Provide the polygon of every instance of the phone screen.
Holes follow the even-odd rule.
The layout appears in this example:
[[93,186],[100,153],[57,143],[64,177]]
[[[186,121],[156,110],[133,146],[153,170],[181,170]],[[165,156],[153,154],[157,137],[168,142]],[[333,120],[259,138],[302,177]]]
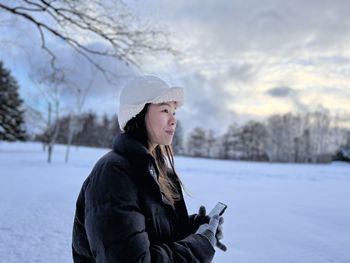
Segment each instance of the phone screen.
[[221,216],[223,214],[227,207],[227,205],[221,202],[218,202],[216,205],[211,211],[208,215],[211,217],[216,214],[220,215]]

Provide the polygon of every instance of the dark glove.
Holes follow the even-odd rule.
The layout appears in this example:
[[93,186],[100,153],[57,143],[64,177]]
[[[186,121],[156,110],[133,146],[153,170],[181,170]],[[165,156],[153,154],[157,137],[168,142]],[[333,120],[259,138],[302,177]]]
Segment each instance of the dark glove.
[[215,246],[224,251],[226,251],[227,247],[222,243],[220,241],[223,237],[223,231],[222,225],[224,221],[223,217],[221,217],[218,215],[214,215],[210,220],[209,224],[202,224],[199,228],[195,234],[198,234],[203,236],[207,238],[212,246],[215,247]]
[[206,216],[206,210],[205,206],[200,206],[198,214],[191,215],[190,218],[190,219],[192,222],[191,224],[193,228],[193,232],[197,231],[200,226],[200,225],[204,224],[208,224],[210,220],[210,218],[207,214]]

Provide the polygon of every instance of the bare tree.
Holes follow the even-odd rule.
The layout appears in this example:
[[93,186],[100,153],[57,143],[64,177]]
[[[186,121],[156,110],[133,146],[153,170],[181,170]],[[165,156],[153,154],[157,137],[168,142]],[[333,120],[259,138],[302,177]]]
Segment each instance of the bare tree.
[[[111,73],[98,62],[98,57],[108,57],[122,61],[129,65],[140,65],[139,58],[149,53],[153,54],[158,53],[177,53],[169,46],[168,36],[164,31],[156,29],[148,23],[141,22],[139,18],[131,13],[124,2],[120,0],[22,0],[10,1],[0,0],[0,9],[16,17],[20,18],[25,22],[31,24],[36,28],[41,41],[41,46],[51,58],[51,66],[56,69],[56,61],[58,57],[53,48],[48,45],[47,39],[53,36],[67,44],[87,60],[99,70],[104,73],[107,78]],[[100,45],[94,45],[91,43],[97,43]]]
[[269,134],[268,138],[269,140],[267,150],[268,156],[270,161],[284,161],[282,160],[283,140],[284,140],[282,131],[284,127],[282,119],[280,115],[274,115],[270,117],[269,117],[267,121],[268,132]]
[[213,148],[216,141],[216,139],[214,135],[214,131],[211,129],[210,128],[207,132],[206,136],[206,140],[207,152],[206,154],[208,158],[214,157],[213,152]]
[[222,136],[221,140],[222,146],[221,157],[225,159],[237,159],[237,155],[238,149],[240,146],[240,144],[238,136],[240,129],[240,128],[237,123],[233,122],[228,128],[226,133]]
[[241,157],[244,159],[258,161],[266,160],[267,156],[265,150],[267,140],[266,140],[268,133],[265,127],[262,123],[255,121],[250,121],[244,125],[241,130],[239,134],[239,138],[243,147],[242,148],[242,152]]
[[311,122],[313,130],[312,135],[313,133],[314,145],[314,155],[315,159],[318,155],[328,152],[327,146],[329,141],[330,135],[330,126],[331,120],[328,112],[324,111],[322,112],[315,112],[311,114]]
[[[46,104],[47,116],[40,119],[45,121],[45,128],[43,142],[46,147],[47,145],[47,161],[50,163],[52,159],[52,154],[54,145],[60,128],[59,124],[60,110],[61,105],[60,104],[61,101],[62,87],[66,85],[64,74],[61,70],[53,70],[46,68],[38,68],[36,74],[31,76],[33,81],[40,92],[42,97]],[[33,106],[33,111],[37,113],[41,110],[36,110]]]
[[344,139],[344,134],[343,130],[341,126],[341,118],[340,114],[336,114],[332,120],[332,122],[331,126],[333,127],[332,133],[332,145],[337,148],[343,143]]
[[91,88],[95,78],[96,72],[94,72],[91,76],[90,80],[86,86],[85,87],[77,84],[73,82],[71,82],[67,85],[69,86],[70,94],[73,94],[75,98],[75,102],[69,114],[69,122],[67,132],[67,145],[65,157],[65,162],[67,163],[69,158],[70,148],[72,141],[74,135],[75,135],[82,130],[83,126],[80,118],[79,117],[81,113],[83,107],[88,93]]

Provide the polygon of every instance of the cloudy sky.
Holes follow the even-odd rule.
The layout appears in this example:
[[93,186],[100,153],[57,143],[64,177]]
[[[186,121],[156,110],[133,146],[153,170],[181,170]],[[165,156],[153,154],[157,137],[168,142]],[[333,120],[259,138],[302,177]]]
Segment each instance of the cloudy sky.
[[[214,1],[198,0],[189,1],[183,0],[174,1],[162,0],[135,0],[130,2],[131,9],[145,19],[170,32],[171,42],[181,53],[176,57],[160,57],[147,59],[142,67],[143,72],[160,76],[172,85],[181,85],[186,91],[186,104],[178,113],[178,117],[187,131],[196,126],[222,131],[233,121],[241,123],[249,119],[262,119],[272,114],[282,114],[288,112],[305,112],[317,110],[328,110],[335,114],[350,115],[350,18],[348,14],[350,7],[350,0],[296,0],[292,1],[276,0],[235,0],[218,0]],[[0,57],[20,81],[23,95],[31,89],[28,80],[28,70],[40,60],[30,55],[24,59],[24,52],[15,47],[7,48],[6,55],[2,44],[0,48]],[[86,108],[111,113],[116,111],[118,106],[117,99],[122,82],[109,86],[97,77],[96,84],[89,94],[89,98]],[[26,29],[8,33],[0,23],[1,34],[10,40],[16,34],[17,39],[23,38],[23,34],[34,43],[40,40]],[[79,72],[79,80],[86,84],[91,74],[86,69],[85,73]],[[75,56],[66,51],[67,63]],[[127,74],[128,70],[116,65],[120,72]],[[40,50],[33,48],[32,52],[39,54]],[[16,29],[20,28],[22,24],[16,23]]]

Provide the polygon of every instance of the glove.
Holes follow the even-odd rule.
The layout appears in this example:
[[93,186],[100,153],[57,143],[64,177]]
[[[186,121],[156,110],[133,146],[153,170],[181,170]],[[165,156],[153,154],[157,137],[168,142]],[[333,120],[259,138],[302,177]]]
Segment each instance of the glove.
[[223,231],[222,225],[224,221],[223,217],[220,217],[219,215],[215,215],[210,219],[209,224],[202,224],[198,229],[195,234],[198,234],[203,236],[207,238],[214,249],[215,246],[222,250],[222,251],[226,251],[227,247],[222,243],[220,241],[223,237]]
[[191,224],[193,227],[193,232],[195,232],[200,226],[200,225],[204,224],[208,224],[210,220],[210,218],[207,214],[206,216],[206,211],[205,206],[200,206],[198,214],[192,215],[190,217],[192,222]]
[[216,237],[217,241],[216,246],[223,251],[227,251],[227,249],[226,245],[225,245],[219,240],[223,239],[223,228],[222,224],[224,223],[224,218],[222,217],[219,218],[219,223],[215,237]]

